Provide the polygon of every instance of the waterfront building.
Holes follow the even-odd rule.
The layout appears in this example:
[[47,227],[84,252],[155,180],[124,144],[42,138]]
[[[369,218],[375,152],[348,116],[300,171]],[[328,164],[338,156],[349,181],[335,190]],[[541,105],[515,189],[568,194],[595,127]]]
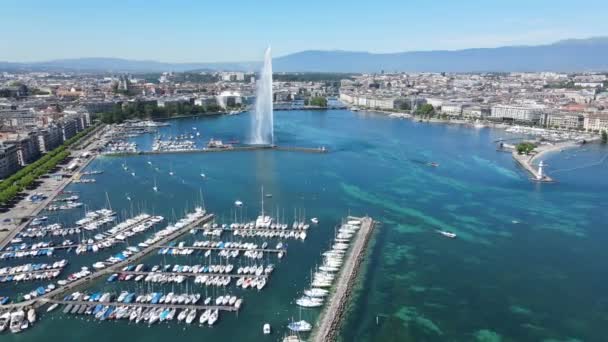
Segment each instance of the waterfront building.
[[17,133],[11,134],[11,137],[9,137],[2,143],[13,145],[17,148],[17,158],[19,166],[24,166],[34,161],[39,158],[40,154],[40,149],[37,136],[35,132],[28,132],[26,133]]
[[489,116],[490,114],[490,108],[486,106],[464,106],[462,112],[463,117],[477,119]]
[[18,128],[22,128],[30,126],[36,126],[39,119],[39,115],[31,108],[27,108],[29,109],[3,110],[0,111],[0,123],[5,126]]
[[216,98],[217,104],[221,107],[225,109],[228,107],[231,107],[242,103],[242,98],[240,93],[235,91],[224,91],[217,95]]
[[67,117],[62,120],[61,120],[60,124],[62,136],[62,141],[65,141],[76,135],[78,130],[77,129],[78,127],[75,119],[70,117]]
[[187,97],[178,97],[174,98],[159,98],[157,101],[157,106],[163,108],[167,106],[168,105],[191,104],[193,100]]
[[582,129],[584,125],[584,115],[576,113],[560,112],[548,112],[544,117],[544,125],[549,128],[579,129]]
[[100,100],[98,101],[88,101],[81,104],[86,108],[88,112],[93,113],[98,113],[111,112],[115,105],[121,103],[117,102]]
[[463,105],[458,103],[444,103],[441,107],[441,112],[446,115],[451,116],[461,116],[463,112]]
[[50,124],[47,128],[39,130],[36,134],[37,135],[39,148],[41,153],[46,153],[52,150],[60,145],[63,141],[63,132],[61,128],[54,124]]
[[12,144],[0,144],[0,179],[6,178],[19,169],[19,164],[17,152],[17,147]]
[[602,131],[608,131],[608,113],[602,113],[598,114],[588,114],[584,119],[584,129],[588,131],[593,131],[597,132]]
[[217,103],[215,97],[209,96],[201,96],[203,97],[199,97],[194,100],[194,105],[199,106],[206,107],[210,105],[216,105]]
[[426,103],[431,105],[435,108],[438,108],[443,106],[444,101],[443,99],[427,97],[426,99],[425,97]]
[[534,123],[540,123],[543,112],[544,107],[535,105],[536,106],[524,106],[502,105],[496,105],[491,108],[491,117],[495,119],[499,119],[505,121],[514,121]]

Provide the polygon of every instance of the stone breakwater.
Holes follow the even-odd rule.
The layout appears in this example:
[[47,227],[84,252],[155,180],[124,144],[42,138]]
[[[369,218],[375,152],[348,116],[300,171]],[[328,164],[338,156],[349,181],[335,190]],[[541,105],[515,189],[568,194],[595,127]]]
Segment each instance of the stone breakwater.
[[348,304],[348,300],[352,292],[365,252],[366,247],[375,226],[374,221],[368,216],[363,218],[356,218],[362,221],[361,229],[358,234],[338,279],[336,287],[331,295],[329,299],[329,304],[319,318],[319,323],[318,328],[313,334],[312,341],[319,342],[335,341],[339,332],[341,321],[347,309]]

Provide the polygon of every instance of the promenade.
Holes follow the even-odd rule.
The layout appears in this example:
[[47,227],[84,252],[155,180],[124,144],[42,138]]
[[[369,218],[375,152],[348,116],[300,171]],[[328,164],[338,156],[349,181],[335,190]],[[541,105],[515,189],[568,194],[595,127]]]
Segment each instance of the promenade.
[[[30,223],[32,219],[51,203],[73,180],[73,176],[78,174],[88,166],[95,158],[93,154],[86,158],[82,158],[83,153],[93,151],[103,145],[99,139],[105,126],[102,125],[91,132],[88,136],[83,138],[81,142],[77,143],[77,146],[87,146],[83,149],[71,149],[70,157],[75,158],[80,158],[81,162],[79,166],[74,172],[72,177],[64,178],[55,178],[51,177],[38,179],[43,183],[35,189],[25,193],[26,197],[34,193],[41,193],[48,198],[40,202],[33,203],[24,198],[7,212],[0,214],[0,250],[6,247],[11,240],[23,229]],[[4,222],[6,219],[9,223]]]

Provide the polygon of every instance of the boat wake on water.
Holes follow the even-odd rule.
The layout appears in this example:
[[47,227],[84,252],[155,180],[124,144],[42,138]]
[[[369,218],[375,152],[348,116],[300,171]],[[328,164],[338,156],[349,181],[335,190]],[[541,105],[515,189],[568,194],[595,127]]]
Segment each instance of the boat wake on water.
[[574,171],[591,167],[603,165],[606,160],[608,160],[608,154],[605,155],[605,156],[598,161],[593,163],[583,165],[571,168],[564,169],[560,169],[553,171],[551,171],[551,174],[554,174],[562,172],[567,172]]

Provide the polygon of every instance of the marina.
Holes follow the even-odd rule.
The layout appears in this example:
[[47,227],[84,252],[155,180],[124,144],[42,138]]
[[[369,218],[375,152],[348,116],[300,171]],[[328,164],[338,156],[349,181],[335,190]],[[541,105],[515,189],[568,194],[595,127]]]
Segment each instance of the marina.
[[[123,339],[141,335],[154,342],[173,337],[177,331],[190,339],[279,340],[288,334],[302,340],[313,340],[326,325],[349,340],[363,331],[384,331],[407,320],[410,327],[420,327],[410,307],[406,313],[404,306],[415,306],[418,314],[434,321],[447,337],[451,330],[440,314],[442,309],[426,309],[424,302],[450,303],[455,309],[462,296],[457,287],[437,279],[427,280],[459,295],[452,301],[410,272],[429,272],[420,264],[436,266],[444,272],[453,268],[484,285],[473,264],[463,267],[458,256],[451,257],[454,249],[508,242],[509,238],[497,236],[480,226],[506,226],[526,230],[532,218],[521,213],[516,215],[494,198],[475,191],[475,184],[506,181],[525,189],[530,183],[514,169],[511,156],[484,149],[503,134],[482,128],[473,139],[465,135],[447,153],[437,152],[435,143],[404,129],[434,147],[432,156],[416,154],[378,136],[369,141],[357,138],[366,135],[358,125],[344,124],[354,134],[337,134],[322,142],[331,148],[332,154],[285,154],[262,150],[238,155],[170,153],[127,158],[98,156],[87,169],[104,173],[94,175],[97,184],[71,184],[58,199],[76,195],[83,208],[36,214],[8,246],[39,243],[36,258],[4,259],[9,267],[67,259],[71,261],[57,278],[36,282],[2,283],[4,291],[0,293],[7,301],[0,309],[0,314],[35,307],[39,318],[19,337],[29,340],[49,333],[49,338],[71,338],[63,331],[74,331],[93,340],[109,331]],[[164,242],[149,240],[168,223],[161,223],[109,248],[75,254],[76,246],[105,241],[96,239],[118,224],[141,213],[165,217],[164,222],[175,222],[201,201],[200,188],[205,192],[206,207],[216,215],[203,223],[185,228],[174,240]],[[350,283],[344,304],[334,311],[335,302],[342,302],[335,294],[349,265],[364,225],[356,233],[340,229],[349,219],[339,220],[347,213],[367,213],[391,228],[376,230],[380,246],[370,250],[369,278],[365,272],[355,272],[362,285]],[[505,210],[506,224],[484,211],[481,222],[475,225],[460,218],[461,208],[450,210],[451,198],[439,194],[444,187],[451,189],[449,195],[466,204],[465,195],[481,196],[483,202]],[[264,205],[276,212],[298,208],[312,214],[294,229],[291,214],[273,220],[274,226],[261,227],[241,216],[261,211],[258,190],[263,185],[267,192]],[[201,295],[196,304],[208,308],[199,308],[189,324],[185,321],[193,304],[163,303],[164,308],[134,301],[138,296],[155,294]],[[352,170],[366,168],[367,162],[350,153],[349,146],[373,146],[365,157],[374,162],[384,185],[362,179]],[[161,134],[176,136],[199,125],[202,136],[213,136],[202,124],[206,119],[181,120],[159,130],[175,130]],[[214,300],[225,295],[242,298],[243,307],[236,311],[221,310]],[[110,293],[113,301],[106,303],[64,299],[76,291],[86,296]],[[214,307],[220,312],[212,329],[200,328],[200,316]],[[101,216],[111,221],[97,226],[86,218],[86,213],[103,208],[115,213]],[[407,126],[415,123],[361,117],[354,122]],[[155,139],[153,134],[142,134],[129,139],[148,150]],[[456,158],[459,149],[479,140],[479,153]],[[441,205],[443,215],[429,217],[403,210],[412,208],[424,212]],[[105,320],[98,319],[92,313],[98,305],[113,307]],[[501,189],[509,198],[524,197],[527,205],[539,206],[533,198]],[[144,311],[161,310],[152,325],[143,319]],[[118,302],[124,291],[135,295],[132,304],[120,309],[127,297]],[[229,134],[212,134],[225,141],[247,139]],[[359,304],[358,291],[379,302]],[[404,280],[390,282],[396,276],[415,277],[403,288]],[[339,323],[324,323],[334,319],[326,312],[338,312]],[[282,140],[284,144],[299,145],[305,140]],[[273,263],[274,272],[255,274]],[[377,289],[396,296],[390,300],[377,293]],[[55,247],[70,239],[72,249]],[[317,129],[301,133],[308,138],[317,135]],[[550,217],[547,224],[560,226],[558,218]],[[424,131],[441,130],[441,126],[423,126]],[[391,134],[391,139],[403,143],[407,138]],[[564,207],[560,199],[551,199],[552,206]],[[262,252],[260,257],[243,257],[245,253]],[[458,127],[446,135],[465,134]],[[434,334],[417,330],[417,338]],[[140,306],[142,314],[139,324],[134,324]],[[259,279],[266,279],[266,285],[258,290]],[[551,235],[534,230],[534,237]],[[428,168],[429,159],[441,166]],[[574,181],[564,172],[560,179]],[[549,175],[555,162],[547,162]],[[450,281],[463,285],[457,276]],[[166,319],[174,308],[173,320]],[[482,272],[497,275],[490,268]],[[437,231],[458,235],[453,238]],[[414,285],[427,286],[424,292]],[[161,327],[160,314],[166,314]],[[220,119],[239,120],[240,116]],[[307,120],[317,120],[314,113]],[[470,188],[459,188],[461,182]],[[43,253],[53,248],[52,255]],[[508,229],[515,236],[518,230]],[[71,304],[67,314],[62,313]]]
[[62,295],[62,294],[90,283],[106,274],[111,273],[113,270],[121,268],[142,258],[154,250],[156,246],[173,240],[179,237],[195,226],[204,223],[213,219],[213,215],[209,214],[205,214],[203,210],[199,209],[177,223],[178,227],[171,225],[155,233],[153,237],[149,239],[149,246],[140,250],[134,251],[128,249],[124,252],[118,254],[122,257],[113,256],[103,262],[99,262],[101,267],[96,267],[94,272],[87,271],[83,277],[75,277],[73,281],[70,281],[50,291],[35,299],[12,304],[5,308],[28,306],[30,305],[39,306],[44,303],[40,300],[46,298],[50,298]]

